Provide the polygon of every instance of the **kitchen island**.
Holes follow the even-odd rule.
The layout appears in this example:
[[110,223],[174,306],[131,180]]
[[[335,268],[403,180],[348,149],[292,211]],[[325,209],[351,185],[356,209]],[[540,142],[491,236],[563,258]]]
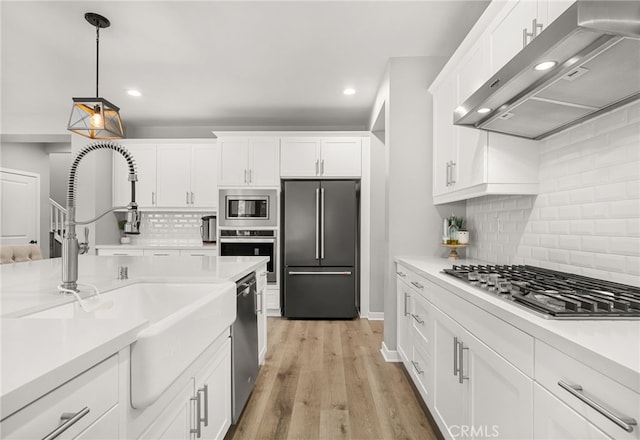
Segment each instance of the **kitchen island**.
[[[562,320],[546,319],[496,295],[441,272],[453,265],[447,259],[424,257],[397,257],[397,264],[398,354],[445,437],[450,438],[475,430],[488,436],[511,438],[640,438],[637,424],[640,417],[640,319],[606,320]],[[455,264],[487,264],[469,260],[458,260]]]
[[[109,386],[116,393],[118,410],[107,408],[109,414],[113,413],[110,425],[116,424],[119,438],[137,437],[160,416],[163,410],[179,392],[182,385],[171,384],[163,396],[143,411],[131,409],[129,394],[130,381],[128,369],[130,360],[129,347],[136,342],[138,336],[149,324],[148,320],[133,313],[118,318],[100,319],[33,319],[20,317],[77,301],[74,296],[60,295],[57,290],[61,274],[61,258],[1,266],[0,271],[2,287],[0,306],[2,338],[1,361],[1,414],[3,439],[7,429],[7,421],[18,416],[34,405],[71,383],[109,361],[115,365],[106,370],[114,372],[116,383]],[[229,299],[235,304],[235,281],[252,272],[259,271],[265,266],[267,259],[260,257],[205,257],[197,258],[163,257],[108,257],[84,256],[79,259],[79,284],[91,284],[103,293],[146,283],[161,285],[210,285],[212,292],[225,292],[226,315],[216,317],[225,328],[210,336],[211,346],[204,351],[218,352],[228,341],[229,326],[235,319],[235,307],[228,307]],[[197,359],[187,367],[184,374],[196,374],[196,368],[207,368],[207,359]],[[93,294],[91,289],[81,285],[81,296],[88,297]],[[120,267],[127,267],[128,279],[119,279]],[[69,408],[59,412],[78,411],[82,408]],[[230,369],[226,368],[229,375],[225,380],[230,386]],[[56,412],[54,428],[60,414]],[[47,428],[40,437],[48,434]]]

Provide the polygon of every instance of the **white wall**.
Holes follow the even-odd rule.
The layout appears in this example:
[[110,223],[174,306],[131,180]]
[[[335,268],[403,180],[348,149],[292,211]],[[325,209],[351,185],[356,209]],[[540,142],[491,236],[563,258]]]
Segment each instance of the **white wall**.
[[540,193],[536,196],[495,196],[469,200],[467,204],[467,214],[471,237],[469,256],[497,263],[508,264],[527,264],[640,286],[640,102],[630,105],[582,124],[540,143]]
[[[384,165],[385,169],[386,231],[387,248],[378,261],[384,277],[384,343],[387,349],[395,351],[396,343],[395,257],[402,255],[443,255],[440,245],[442,222],[441,210],[448,216],[452,211],[458,215],[464,214],[464,204],[460,203],[438,208],[434,207],[431,201],[432,189],[432,100],[426,86],[435,78],[447,59],[443,57],[407,57],[390,59],[388,67],[388,75],[381,86],[371,119],[373,125],[377,116],[376,109],[385,108],[385,126]],[[448,264],[443,259],[443,268]]]
[[2,142],[0,145],[0,167],[7,168],[35,173],[40,175],[40,235],[39,242],[44,258],[49,258],[49,160],[45,149],[45,145],[40,143],[30,143]]
[[66,206],[67,183],[69,170],[71,164],[72,156],[70,152],[62,153],[56,153],[49,153],[50,189],[50,197],[62,206]]

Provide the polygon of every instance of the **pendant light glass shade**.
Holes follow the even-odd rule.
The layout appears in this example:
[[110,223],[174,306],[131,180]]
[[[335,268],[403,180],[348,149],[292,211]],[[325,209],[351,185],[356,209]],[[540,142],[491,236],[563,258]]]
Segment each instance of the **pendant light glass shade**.
[[101,28],[109,27],[110,23],[108,19],[96,13],[86,13],[85,18],[90,24],[96,28],[96,98],[73,98],[73,105],[67,128],[68,130],[83,136],[93,139],[119,139],[124,137],[124,132],[122,122],[119,113],[119,108],[110,102],[103,98],[99,97],[98,85],[99,73],[99,32]]
[[103,98],[73,98],[74,103],[72,109],[67,129],[77,134],[93,139],[120,139],[124,137],[124,132],[122,123],[119,112],[119,108]]

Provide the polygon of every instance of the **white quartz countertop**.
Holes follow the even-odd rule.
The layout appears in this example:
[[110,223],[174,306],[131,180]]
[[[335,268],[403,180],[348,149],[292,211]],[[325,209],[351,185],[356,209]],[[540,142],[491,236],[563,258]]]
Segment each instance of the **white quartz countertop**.
[[[58,295],[55,287],[61,282],[61,258],[51,259],[0,266],[0,355],[0,420],[57,386],[69,380],[98,362],[134,342],[140,329],[147,324],[146,320],[132,317],[115,320],[99,320],[19,319],[20,316],[76,300],[73,296]],[[215,256],[194,258],[174,257],[86,256],[79,257],[79,282],[95,285],[101,292],[139,282],[217,283],[237,280],[266,264],[266,257],[223,257]],[[119,266],[128,266],[128,280],[117,280]],[[81,296],[87,296],[91,289],[81,288]]]
[[168,243],[152,244],[120,244],[100,245],[96,245],[94,249],[160,249],[198,250],[205,250],[207,249],[216,250],[218,245],[214,242],[212,243],[204,243],[182,244],[172,244]]
[[488,264],[469,260],[460,260],[454,263],[444,258],[403,256],[394,259],[420,275],[538,339],[575,358],[640,394],[640,320],[562,320],[546,319],[518,306],[513,303],[501,299],[442,272],[446,268],[451,268],[453,264]]

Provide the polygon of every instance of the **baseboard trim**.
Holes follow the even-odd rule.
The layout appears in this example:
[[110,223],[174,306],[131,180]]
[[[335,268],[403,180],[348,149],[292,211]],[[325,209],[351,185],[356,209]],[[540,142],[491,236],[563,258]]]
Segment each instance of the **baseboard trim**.
[[267,309],[267,317],[281,317],[281,315],[280,310],[276,309]]
[[369,311],[367,318],[367,319],[372,320],[384,320],[384,312],[375,312]]
[[386,362],[401,362],[401,359],[397,350],[389,350],[386,345],[384,341],[382,343],[381,350],[380,350],[382,355]]

